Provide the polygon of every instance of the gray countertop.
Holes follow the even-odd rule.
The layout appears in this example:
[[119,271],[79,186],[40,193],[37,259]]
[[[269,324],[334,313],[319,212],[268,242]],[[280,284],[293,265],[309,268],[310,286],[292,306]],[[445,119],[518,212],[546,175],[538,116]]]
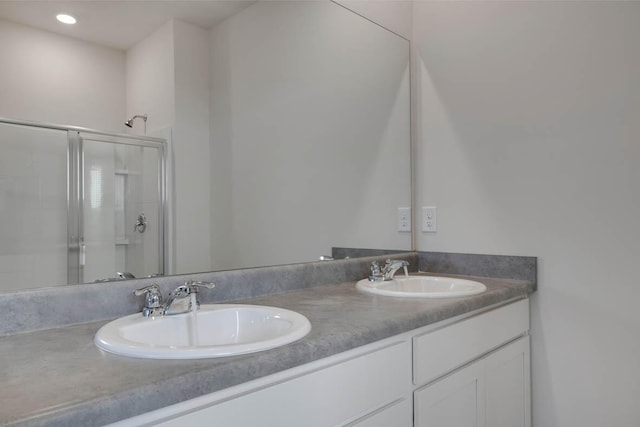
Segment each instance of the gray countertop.
[[2,359],[0,370],[0,425],[40,426],[103,425],[144,413],[355,348],[385,338],[518,297],[524,297],[535,290],[535,283],[519,280],[480,278],[472,278],[487,285],[487,292],[473,297],[431,300],[374,296],[356,291],[354,282],[320,286],[281,294],[254,298],[237,302],[282,307],[300,312],[311,321],[312,330],[306,337],[289,345],[257,353],[232,357],[195,360],[149,360],[124,357],[103,352],[93,345],[93,336],[105,322],[97,322],[8,336],[0,338],[0,352]]

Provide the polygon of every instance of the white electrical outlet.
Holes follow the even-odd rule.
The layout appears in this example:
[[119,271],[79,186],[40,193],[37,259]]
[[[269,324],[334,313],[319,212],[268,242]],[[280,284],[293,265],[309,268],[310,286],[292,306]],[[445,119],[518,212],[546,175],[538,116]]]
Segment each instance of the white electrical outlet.
[[397,211],[397,230],[401,232],[411,232],[411,207],[399,207]]
[[422,207],[422,232],[437,232],[437,207]]

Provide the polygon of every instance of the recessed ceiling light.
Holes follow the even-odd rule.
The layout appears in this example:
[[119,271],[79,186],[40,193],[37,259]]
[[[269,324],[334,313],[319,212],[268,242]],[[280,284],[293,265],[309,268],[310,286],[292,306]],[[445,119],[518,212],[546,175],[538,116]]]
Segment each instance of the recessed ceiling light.
[[59,22],[66,24],[74,24],[77,22],[75,18],[73,16],[66,14],[58,14],[56,17]]

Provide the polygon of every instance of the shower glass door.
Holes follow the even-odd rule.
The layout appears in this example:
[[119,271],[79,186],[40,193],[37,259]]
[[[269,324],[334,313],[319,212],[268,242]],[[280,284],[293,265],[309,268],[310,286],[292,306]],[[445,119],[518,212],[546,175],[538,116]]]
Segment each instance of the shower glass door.
[[17,290],[31,288],[36,284],[58,285],[67,283],[67,158],[68,140],[66,130],[42,128],[0,122],[0,290]]
[[131,137],[97,135],[79,132],[78,136],[82,154],[79,166],[82,178],[80,193],[82,197],[79,215],[79,228],[84,231],[79,240],[79,269],[83,283],[118,278],[118,275],[141,277],[164,274],[164,231],[163,174],[164,154],[163,145]]
[[166,203],[165,164],[166,140],[158,138],[112,134],[80,128],[0,118],[0,291],[13,291],[45,286],[72,284],[165,274],[168,257],[166,238]]

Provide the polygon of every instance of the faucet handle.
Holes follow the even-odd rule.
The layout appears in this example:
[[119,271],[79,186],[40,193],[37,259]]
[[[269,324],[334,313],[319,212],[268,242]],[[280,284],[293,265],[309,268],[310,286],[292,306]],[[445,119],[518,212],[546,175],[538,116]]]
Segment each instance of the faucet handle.
[[145,294],[153,295],[154,294],[160,294],[160,290],[158,285],[155,282],[154,284],[138,289],[134,290],[134,295],[139,296]]
[[370,265],[370,271],[372,275],[379,274],[380,274],[381,270],[380,263],[379,265],[378,261],[373,261]]
[[179,286],[171,292],[170,297],[176,298],[185,297],[193,293],[198,293],[201,287],[205,287],[211,289],[215,288],[215,283],[210,282],[196,281],[190,280]]
[[382,272],[381,267],[378,261],[373,261],[370,265],[370,272],[369,281],[374,282],[378,281],[382,279]]
[[143,316],[147,317],[151,315],[155,312],[155,309],[160,309],[162,306],[162,296],[158,285],[154,283],[152,285],[137,289],[133,292],[135,296],[146,295],[145,299],[145,303],[143,309]]
[[388,267],[394,264],[400,263],[402,266],[407,266],[411,265],[405,260],[395,260],[387,259],[386,262],[385,267]]
[[188,280],[190,281],[185,282],[184,286],[185,290],[189,293],[195,293],[199,292],[200,288],[203,287],[208,289],[212,289],[215,288],[216,284],[212,282],[198,281]]

